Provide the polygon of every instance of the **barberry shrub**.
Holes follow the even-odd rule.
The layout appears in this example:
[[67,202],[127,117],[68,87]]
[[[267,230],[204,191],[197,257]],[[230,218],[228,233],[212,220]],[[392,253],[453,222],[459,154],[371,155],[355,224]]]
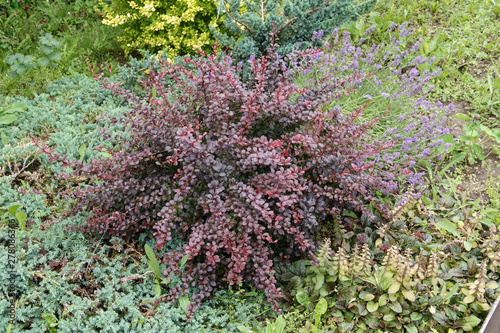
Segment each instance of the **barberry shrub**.
[[289,1],[267,0],[217,0],[219,13],[224,13],[224,24],[228,32],[220,31],[212,27],[211,30],[217,40],[223,47],[227,47],[233,54],[233,59],[246,61],[252,54],[258,57],[266,53],[272,41],[270,34],[275,28],[275,35],[280,41],[281,48],[276,51],[282,56],[288,53],[300,43],[300,49],[306,49],[312,47],[321,47],[320,40],[311,40],[312,32],[322,31],[327,34],[331,33],[334,28],[348,22],[357,20],[359,16],[370,11],[377,0],[368,0],[354,5],[352,0],[331,1],[319,0],[295,0]]
[[170,56],[193,54],[193,49],[202,48],[208,51],[213,45],[213,39],[209,30],[209,26],[218,27],[223,20],[217,16],[215,0],[204,1],[198,0],[155,1],[145,0],[128,1],[124,0],[113,0],[110,5],[101,0],[99,1],[104,13],[103,24],[122,28],[123,34],[118,39],[126,53],[138,50],[145,50],[156,52],[167,50]]
[[[315,243],[320,230],[346,208],[373,216],[367,205],[377,208],[382,215],[387,215],[389,209],[380,205],[379,195],[399,192],[397,178],[414,175],[408,167],[412,156],[418,156],[418,151],[395,156],[384,154],[396,145],[396,136],[412,136],[410,148],[416,150],[434,140],[442,132],[436,119],[430,120],[417,114],[415,119],[425,122],[425,135],[413,137],[412,131],[391,130],[380,140],[369,135],[370,130],[388,110],[380,110],[380,116],[366,118],[363,114],[367,104],[347,110],[338,107],[340,100],[352,93],[364,82],[379,77],[352,64],[343,66],[341,55],[353,54],[347,38],[340,48],[338,56],[329,56],[320,49],[296,50],[283,58],[271,49],[265,57],[249,60],[251,76],[242,82],[242,64],[235,64],[230,56],[219,54],[180,57],[176,63],[160,60],[161,70],[151,69],[141,82],[147,94],[139,97],[100,76],[103,87],[124,98],[132,108],[121,117],[110,118],[111,126],[119,126],[131,135],[129,141],[108,132],[105,137],[119,142],[120,149],[111,151],[112,158],[84,163],[77,161],[65,164],[74,168],[72,175],[80,182],[86,178],[86,184],[73,192],[74,213],[84,210],[91,212],[85,230],[116,236],[131,236],[144,231],[152,231],[157,240],[157,250],[173,239],[185,241],[182,248],[168,253],[163,260],[171,267],[164,274],[181,274],[181,283],[170,290],[166,300],[172,301],[188,292],[188,287],[197,285],[199,293],[190,296],[189,311],[194,311],[219,283],[249,282],[267,292],[268,298],[274,305],[281,294],[275,283],[273,262],[310,255],[314,260]],[[306,84],[297,85],[295,81],[306,71],[315,71]],[[190,256],[182,273],[176,268],[186,253]],[[41,148],[55,160],[63,159],[42,143]],[[426,82],[411,76],[410,81],[421,86]],[[358,61],[373,62],[370,56]]]

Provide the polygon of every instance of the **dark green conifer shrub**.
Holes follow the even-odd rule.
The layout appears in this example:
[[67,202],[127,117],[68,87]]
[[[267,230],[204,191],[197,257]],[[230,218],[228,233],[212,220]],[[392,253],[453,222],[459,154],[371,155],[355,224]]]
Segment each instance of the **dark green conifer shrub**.
[[[269,0],[218,0],[218,10],[225,15],[224,24],[229,33],[221,32],[211,28],[217,42],[226,47],[233,53],[232,57],[237,61],[246,61],[252,54],[257,57],[266,53],[271,43],[270,33],[276,28],[275,37],[281,47],[276,51],[282,56],[288,53],[300,43],[301,49],[321,46],[320,40],[323,33],[330,34],[335,27],[339,27],[343,23],[356,20],[359,15],[367,13],[375,4],[377,0],[367,0],[360,4],[353,4],[353,0],[293,0],[289,1]],[[316,34],[315,38],[311,39],[312,33]]]

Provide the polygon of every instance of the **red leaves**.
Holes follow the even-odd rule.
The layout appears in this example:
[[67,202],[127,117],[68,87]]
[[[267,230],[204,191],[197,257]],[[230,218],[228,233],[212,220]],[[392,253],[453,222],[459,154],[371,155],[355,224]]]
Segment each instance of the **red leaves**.
[[[391,191],[395,187],[389,176],[398,166],[377,169],[375,161],[379,152],[392,146],[392,142],[374,142],[364,135],[375,122],[362,123],[359,119],[366,105],[350,113],[338,110],[326,113],[332,103],[346,93],[346,82],[360,82],[369,75],[359,75],[346,78],[333,78],[321,72],[316,84],[301,89],[295,85],[293,70],[277,70],[295,62],[301,70],[322,65],[321,50],[309,50],[288,56],[287,63],[271,56],[253,61],[251,67],[253,74],[248,81],[240,80],[236,66],[230,65],[230,58],[224,55],[218,63],[217,54],[185,59],[175,64],[163,62],[161,71],[151,70],[142,83],[148,94],[142,99],[103,79],[96,77],[105,87],[128,101],[132,108],[122,119],[111,120],[111,125],[120,124],[129,129],[131,138],[113,158],[87,165],[74,164],[77,174],[100,180],[75,193],[75,212],[86,209],[92,213],[86,229],[121,236],[130,236],[142,231],[152,231],[157,240],[157,249],[164,247],[172,238],[181,239],[184,244],[182,249],[168,253],[164,261],[172,267],[169,272],[180,273],[177,266],[184,254],[190,255],[179,287],[173,288],[166,300],[172,301],[198,281],[200,293],[191,297],[194,311],[203,298],[208,296],[221,281],[229,283],[251,282],[265,290],[273,304],[281,294],[273,275],[273,259],[294,256],[300,257],[309,256],[315,248],[312,238],[322,224],[347,205],[352,209],[365,210],[367,202],[376,205],[375,191]],[[65,160],[42,144],[40,148],[55,160]]]

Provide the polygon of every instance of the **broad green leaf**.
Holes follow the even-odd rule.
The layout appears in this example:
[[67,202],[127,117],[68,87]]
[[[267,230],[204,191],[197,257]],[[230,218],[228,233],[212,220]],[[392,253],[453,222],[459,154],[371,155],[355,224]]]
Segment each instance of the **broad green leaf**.
[[429,52],[429,45],[427,41],[423,41],[422,44],[424,51],[425,54],[427,55]]
[[384,306],[387,302],[388,296],[387,294],[382,294],[379,298],[378,303],[380,306]]
[[387,290],[392,283],[393,280],[390,278],[382,278],[382,280],[380,282],[380,287],[385,291]]
[[460,284],[458,283],[456,283],[449,292],[444,298],[443,301],[446,301],[452,298],[457,292],[459,288]]
[[447,325],[448,319],[446,315],[438,312],[434,314],[433,313],[433,317],[440,325],[444,326]]
[[9,115],[11,114],[7,115],[0,116],[0,125],[8,125],[16,121],[19,118],[15,115]]
[[412,302],[415,301],[416,297],[414,293],[412,292],[414,291],[408,290],[402,290],[402,293],[406,299]]
[[402,311],[402,307],[400,303],[396,301],[395,302],[389,303],[388,302],[388,307],[392,310],[397,313],[401,313]]
[[373,24],[374,23],[378,25],[381,24],[382,20],[381,22],[380,13],[375,11],[370,13],[370,20]]
[[461,236],[460,235],[455,224],[447,219],[441,219],[443,220],[439,220],[436,224],[436,226],[447,231],[451,234],[457,237]]
[[497,282],[491,281],[486,284],[486,288],[492,289],[496,289],[500,287],[500,286]]
[[395,281],[389,288],[387,292],[389,294],[393,294],[397,292],[398,291],[399,291],[401,284],[399,282]]
[[418,329],[413,325],[406,325],[405,328],[408,333],[418,333]]
[[7,138],[4,132],[2,131],[4,130],[0,130],[1,140],[1,141],[3,145],[4,146],[8,144]]
[[27,231],[26,225],[25,223],[27,216],[27,214],[26,213],[21,211],[17,211],[15,215],[20,225],[21,229],[24,229],[22,230]]
[[18,209],[22,207],[22,205],[13,205],[15,206],[11,206],[8,211],[11,216],[15,216],[15,213]]
[[463,303],[467,304],[472,303],[475,299],[476,298],[472,295],[468,295],[463,299]]
[[309,302],[309,298],[307,294],[303,292],[299,292],[296,294],[296,298],[299,304],[304,305]]
[[450,307],[445,307],[445,312],[448,318],[453,322],[455,322],[457,320],[458,316],[456,312]]
[[458,113],[454,115],[454,118],[461,120],[471,120],[471,117],[463,113]]
[[369,312],[373,312],[377,311],[377,310],[379,307],[378,303],[371,301],[369,303],[368,301],[366,308]]
[[179,297],[179,304],[182,310],[187,313],[187,307],[188,307],[190,303],[189,297],[186,293],[186,295]]
[[157,297],[159,297],[161,294],[161,287],[157,281],[154,282],[156,282],[154,286],[154,292]]
[[317,290],[318,290],[323,286],[324,282],[324,275],[320,274],[321,275],[316,275],[315,280],[316,278],[316,281],[314,289]]
[[481,320],[477,317],[473,315],[466,317],[464,321],[464,330],[471,330],[475,327],[481,323]]
[[490,129],[486,126],[482,124],[480,124],[481,131],[482,129],[487,135],[492,136],[493,134],[492,130]]
[[14,103],[10,105],[9,105],[2,110],[2,111],[7,113],[22,112],[27,110],[29,106],[24,103]]
[[179,270],[180,269],[184,266],[187,261],[189,257],[189,254],[186,254],[180,261],[178,265]]
[[363,299],[365,301],[371,301],[376,297],[372,294],[366,294]]
[[286,322],[282,315],[281,315],[276,319],[275,326],[273,333],[283,333],[285,328]]
[[386,322],[390,322],[394,320],[395,319],[395,315],[391,313],[392,314],[388,314],[384,315],[383,320]]
[[246,333],[252,333],[252,331],[247,328],[243,326],[238,326],[237,328],[241,331],[239,332]]
[[83,161],[83,160],[85,156],[86,149],[87,147],[85,143],[83,143],[80,147],[79,149],[80,159],[78,160],[82,161]]
[[328,308],[328,304],[325,298],[320,298],[315,308],[315,312],[318,314],[322,315],[326,312]]
[[500,90],[500,77],[495,79],[494,87],[499,90]]
[[421,313],[413,312],[412,312],[410,316],[410,317],[412,321],[416,321],[420,320],[423,316]]
[[47,313],[42,313],[42,317],[48,324],[52,324],[57,323],[57,319],[53,314]]
[[45,45],[41,45],[43,46],[40,46],[39,50],[43,53],[48,55],[49,54],[52,52],[52,48]]
[[161,275],[158,262],[155,255],[153,251],[149,246],[148,244],[145,244],[145,250],[146,254],[150,261],[149,262],[150,266],[153,270],[157,279],[161,279]]

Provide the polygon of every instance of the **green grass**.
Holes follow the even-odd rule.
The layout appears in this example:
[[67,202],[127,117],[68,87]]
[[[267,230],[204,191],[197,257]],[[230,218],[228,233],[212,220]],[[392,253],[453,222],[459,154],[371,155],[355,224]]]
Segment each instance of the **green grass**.
[[[9,9],[0,7],[0,46],[2,50],[0,58],[0,94],[12,96],[21,96],[30,97],[42,93],[53,80],[78,73],[87,76],[91,75],[88,68],[89,62],[95,64],[109,63],[113,67],[126,61],[125,57],[116,40],[117,30],[99,23],[101,19],[99,9],[92,0],[79,0],[67,3],[63,1],[40,1],[30,10],[18,10],[17,14]],[[56,40],[62,43],[59,51],[61,58],[56,67],[41,67],[25,72],[18,78],[9,78],[10,66],[4,62],[8,56],[17,53],[34,56],[36,58],[40,56],[38,38],[47,32],[52,34]]]

